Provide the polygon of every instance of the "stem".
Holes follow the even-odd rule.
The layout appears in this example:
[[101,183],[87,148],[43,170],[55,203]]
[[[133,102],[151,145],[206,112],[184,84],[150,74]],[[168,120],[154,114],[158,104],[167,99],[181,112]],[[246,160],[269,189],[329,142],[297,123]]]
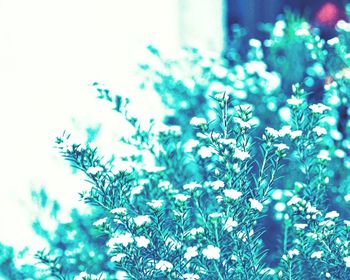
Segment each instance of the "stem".
[[228,117],[228,104],[226,103],[228,103],[225,99],[225,104],[223,109],[222,110],[222,115],[223,127],[224,139],[226,139],[228,135],[228,123],[227,119],[228,121],[227,115]]
[[220,248],[220,244],[219,240],[218,233],[217,221],[216,220],[214,225],[215,229],[215,236],[216,242],[218,247]]
[[[270,149],[266,149],[264,154],[263,161],[261,168],[259,172],[258,184],[257,185],[257,190],[259,190],[261,186],[263,180],[263,176],[265,172],[265,170],[267,159]],[[265,197],[266,192],[265,190],[264,195]]]
[[207,222],[209,221],[207,221],[203,212],[201,208],[199,203],[199,199],[195,199],[195,203],[202,218],[206,225],[207,225]]
[[268,193],[270,188],[274,181],[277,171],[280,158],[278,157],[276,160],[275,166],[276,166],[271,172],[271,176],[268,184],[264,192],[263,197],[265,197]]
[[288,266],[289,278],[288,276],[289,280],[293,280],[292,275],[291,261],[289,261]]
[[321,239],[321,242],[326,248],[332,256],[334,259],[334,260],[338,260],[338,256],[337,258],[336,254],[334,254],[330,248],[323,239],[322,241]]
[[216,262],[214,262],[214,265],[215,269],[218,274],[218,276],[220,280],[224,280],[223,276],[221,274]]
[[283,248],[283,252],[286,252],[287,250],[288,236],[288,232],[289,226],[284,223],[285,227],[284,229],[284,233]]

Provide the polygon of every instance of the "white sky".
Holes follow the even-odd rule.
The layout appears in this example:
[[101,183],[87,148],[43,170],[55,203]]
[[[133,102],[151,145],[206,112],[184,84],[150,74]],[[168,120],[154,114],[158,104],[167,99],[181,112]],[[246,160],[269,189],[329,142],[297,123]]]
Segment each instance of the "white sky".
[[[190,30],[179,30],[179,2],[187,3],[181,0],[6,0],[0,0],[0,148],[0,216],[1,222],[0,241],[20,247],[32,243],[33,239],[27,231],[30,227],[30,219],[36,215],[35,208],[31,205],[29,195],[31,187],[46,186],[50,194],[62,199],[63,207],[74,207],[77,203],[77,194],[84,183],[82,179],[71,175],[68,164],[62,160],[52,148],[55,137],[65,129],[75,133],[78,137],[83,135],[83,128],[102,122],[106,124],[104,143],[107,147],[112,146],[121,127],[119,118],[97,101],[88,84],[95,81],[102,82],[115,90],[129,94],[138,94],[134,74],[137,65],[144,57],[144,47],[151,42],[171,55],[175,52]],[[152,113],[158,110],[157,103],[144,96],[139,98],[143,107]],[[209,3],[208,7],[214,2],[219,9],[221,1],[204,1],[191,0],[193,5]],[[199,12],[197,16],[210,25],[210,16]],[[199,41],[205,41],[205,32],[199,35]],[[222,42],[221,33],[217,32],[219,47]],[[222,23],[215,20],[215,29]],[[195,28],[201,28],[196,21]],[[209,40],[213,41],[213,31]],[[187,12],[186,27],[189,18]],[[74,125],[72,118],[76,120]]]

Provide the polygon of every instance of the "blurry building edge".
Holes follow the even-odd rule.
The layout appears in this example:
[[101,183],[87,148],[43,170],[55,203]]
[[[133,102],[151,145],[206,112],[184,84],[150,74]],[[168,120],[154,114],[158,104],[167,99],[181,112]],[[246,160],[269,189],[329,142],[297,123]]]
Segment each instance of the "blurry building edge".
[[282,13],[287,9],[306,18],[311,24],[320,28],[323,36],[326,37],[331,37],[334,26],[338,20],[345,18],[345,5],[347,1],[343,0],[226,0],[227,12],[226,22],[227,26],[227,32],[228,41],[232,39],[233,34],[231,28],[233,24],[238,24],[244,27],[247,31],[248,37],[253,38],[251,37],[262,39],[264,38],[264,33],[259,30],[259,23],[272,23],[276,21],[278,15]]
[[346,0],[172,0],[173,7],[177,8],[175,19],[176,32],[173,36],[179,47],[192,47],[219,54],[228,46],[233,37],[232,26],[238,24],[247,30],[247,37],[252,38],[263,39],[268,35],[260,30],[260,23],[274,23],[281,14],[287,10],[291,11],[298,15],[302,16],[314,26],[319,27],[321,31],[321,35],[327,39],[334,35],[334,27],[337,21],[345,18],[345,8]]
[[178,29],[178,33],[179,43],[181,47],[193,47],[205,51],[209,51],[215,53],[221,53],[225,46],[227,30],[226,17],[226,0],[178,0],[178,16],[179,20]]

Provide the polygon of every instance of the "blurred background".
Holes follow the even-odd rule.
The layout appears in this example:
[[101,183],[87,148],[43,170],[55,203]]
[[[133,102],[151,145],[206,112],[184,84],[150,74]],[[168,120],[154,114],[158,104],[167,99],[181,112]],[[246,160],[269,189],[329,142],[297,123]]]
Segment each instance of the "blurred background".
[[156,94],[150,91],[139,92],[138,64],[147,61],[146,47],[151,43],[167,55],[174,56],[185,46],[195,47],[214,56],[220,56],[235,39],[238,24],[246,29],[242,37],[264,39],[264,23],[273,23],[285,11],[292,11],[306,17],[316,27],[320,28],[322,37],[331,38],[337,21],[344,17],[344,1],[290,0],[140,0],[29,0],[0,0],[0,87],[1,99],[0,106],[1,134],[0,141],[1,153],[0,218],[2,222],[0,233],[0,241],[20,248],[29,244],[36,244],[39,248],[42,244],[31,231],[31,223],[42,212],[34,206],[31,197],[32,190],[44,186],[51,197],[58,199],[67,213],[73,208],[82,206],[78,201],[78,194],[84,187],[84,180],[77,175],[72,175],[70,168],[53,147],[55,138],[65,130],[71,132],[78,141],[85,142],[88,136],[86,128],[97,128],[103,123],[96,141],[103,153],[116,152],[116,140],[125,130],[121,118],[102,102],[97,101],[95,92],[90,85],[96,81],[103,83],[110,89],[137,101],[138,107],[134,109],[146,119],[152,117],[161,119],[162,105]]
[[343,0],[283,0],[279,1],[273,0],[264,0],[260,1],[252,0],[226,0],[226,5],[227,9],[226,14],[226,22],[228,39],[232,39],[232,31],[231,26],[238,23],[246,28],[249,36],[261,39],[264,38],[264,33],[262,32],[261,23],[274,23],[278,17],[282,12],[291,11],[306,18],[311,23],[316,27],[320,28],[325,36],[330,37],[334,27],[338,20],[344,19],[345,15],[344,9],[347,1]]

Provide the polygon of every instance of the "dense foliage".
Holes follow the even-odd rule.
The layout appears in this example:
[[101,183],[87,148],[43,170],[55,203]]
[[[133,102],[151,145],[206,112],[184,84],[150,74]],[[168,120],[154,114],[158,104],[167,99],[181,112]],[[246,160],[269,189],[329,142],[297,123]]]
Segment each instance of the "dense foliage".
[[[35,226],[38,233],[51,242],[50,252],[37,252],[41,270],[34,266],[18,268],[14,263],[11,248],[1,247],[0,267],[6,267],[2,274],[10,279],[111,279],[346,279],[350,273],[349,233],[350,173],[349,107],[350,93],[350,23],[340,20],[335,29],[336,37],[326,41],[318,35],[318,30],[300,18],[288,15],[272,26],[264,26],[270,37],[263,42],[251,38],[247,50],[230,49],[221,57],[208,56],[195,49],[185,49],[181,58],[167,59],[154,47],[149,47],[154,62],[139,65],[144,77],[141,89],[151,88],[158,92],[168,112],[161,124],[155,120],[146,125],[129,112],[130,101],[118,96],[112,96],[110,91],[95,83],[100,98],[115,103],[115,111],[125,117],[134,134],[120,139],[130,150],[130,155],[114,160],[105,160],[93,144],[75,143],[66,132],[56,140],[57,147],[64,158],[69,161],[74,169],[84,173],[91,184],[90,191],[81,193],[81,199],[95,209],[89,217],[72,211],[72,222],[60,224],[55,234],[50,234],[37,222]],[[46,202],[43,207],[56,207]]]

